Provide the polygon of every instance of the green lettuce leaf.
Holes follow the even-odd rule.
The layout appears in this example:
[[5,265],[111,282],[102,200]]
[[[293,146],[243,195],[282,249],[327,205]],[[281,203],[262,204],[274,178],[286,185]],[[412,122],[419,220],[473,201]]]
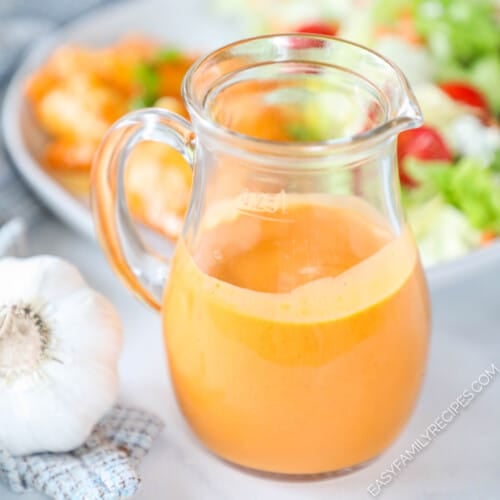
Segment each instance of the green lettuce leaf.
[[425,201],[407,205],[407,218],[417,240],[422,260],[425,266],[428,266],[465,255],[480,244],[481,232],[474,228],[463,213],[456,208],[447,203],[441,195],[435,195]]
[[[500,46],[496,54],[492,54],[479,60],[473,65],[467,78],[470,82],[474,84],[482,91],[489,102],[493,110],[496,114],[500,114],[500,90],[499,86],[500,78]],[[498,29],[500,33],[500,25]]]
[[456,61],[464,65],[469,64],[484,56],[496,53],[500,47],[500,29],[496,20],[494,0],[415,0],[415,24],[418,31],[426,39],[433,54],[439,59]]
[[409,197],[427,196],[431,193],[440,194],[445,202],[459,209],[467,218],[473,227],[484,231],[488,230],[500,234],[500,178],[493,168],[485,168],[480,161],[466,157],[459,160],[455,165],[436,162],[437,163],[423,162],[409,157],[406,161],[406,167],[411,176],[421,183],[421,187],[407,196],[407,203]]

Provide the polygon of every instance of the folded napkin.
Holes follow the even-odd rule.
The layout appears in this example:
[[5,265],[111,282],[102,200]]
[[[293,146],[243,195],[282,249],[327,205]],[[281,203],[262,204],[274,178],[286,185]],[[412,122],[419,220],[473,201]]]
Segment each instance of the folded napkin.
[[145,411],[117,405],[102,419],[84,445],[73,451],[66,453],[41,453],[28,456],[15,457],[0,449],[0,481],[4,482],[13,492],[20,493],[36,490],[55,500],[117,500],[131,497],[137,492],[140,482],[137,470],[140,461],[148,452],[163,427],[161,420]]

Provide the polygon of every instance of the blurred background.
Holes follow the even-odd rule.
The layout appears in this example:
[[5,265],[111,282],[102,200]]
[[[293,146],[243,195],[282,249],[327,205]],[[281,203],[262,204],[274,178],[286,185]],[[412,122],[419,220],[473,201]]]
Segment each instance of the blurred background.
[[[495,0],[274,0],[215,0],[208,2],[187,1],[181,6],[149,0],[135,21],[123,13],[123,22],[118,21],[129,2],[86,0],[79,2],[1,0],[0,5],[0,87],[3,93],[9,80],[14,77],[3,114],[6,149],[1,158],[4,192],[14,192],[6,165],[8,157],[39,198],[74,228],[89,235],[93,232],[88,211],[89,172],[94,151],[108,127],[128,110],[157,105],[187,116],[180,94],[180,83],[189,65],[206,50],[238,38],[265,33],[295,31],[340,36],[377,50],[400,66],[409,80],[424,112],[425,124],[420,129],[401,134],[398,145],[399,172],[404,207],[419,244],[424,265],[445,274],[445,265],[462,262],[458,267],[475,269],[480,263],[499,253],[497,238],[500,232],[500,136],[498,124],[500,109],[500,51],[499,2]],[[139,147],[131,161],[127,179],[128,202],[137,220],[146,227],[174,240],[179,234],[190,194],[191,172],[178,153],[152,144]],[[274,128],[285,140],[321,140],[332,136],[337,110],[326,102],[310,104],[303,124],[290,135]],[[4,221],[12,211],[25,211],[28,221],[37,211],[26,201],[22,209],[9,201],[2,211]],[[73,27],[72,21],[99,7],[95,27],[82,23],[83,28]],[[159,10],[172,15],[173,22],[149,22],[147,13]],[[55,41],[38,42],[41,36],[52,32],[63,25],[69,26]],[[19,193],[8,197],[25,200]],[[125,6],[111,11],[113,5]]]
[[[50,0],[46,2],[39,2],[35,0],[0,0],[0,104],[3,103],[5,88],[27,48],[38,39],[48,34],[64,23],[82,14],[99,4],[106,3],[101,0],[83,0],[78,2]],[[12,163],[6,152],[3,138],[4,134],[0,134],[0,255],[8,252],[21,253],[26,252],[26,230],[42,217],[47,215],[44,209],[35,199],[33,195],[26,187],[14,170]],[[113,0],[106,0],[107,4]]]

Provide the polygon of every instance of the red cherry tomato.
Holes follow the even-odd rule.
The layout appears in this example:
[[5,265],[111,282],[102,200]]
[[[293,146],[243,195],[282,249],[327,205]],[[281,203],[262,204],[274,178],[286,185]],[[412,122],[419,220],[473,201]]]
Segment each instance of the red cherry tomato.
[[480,90],[469,84],[461,82],[447,82],[440,85],[440,88],[451,98],[456,101],[478,109],[486,116],[490,116],[490,108],[487,100]]
[[323,35],[331,36],[335,36],[338,31],[338,26],[335,24],[318,21],[318,22],[307,23],[298,27],[295,31],[301,33],[309,33]]
[[405,158],[412,157],[422,160],[452,161],[453,155],[442,137],[434,128],[424,125],[417,129],[406,131],[399,135],[397,151],[398,156],[399,174],[402,184],[408,187],[416,187],[419,183],[410,176],[405,169],[404,162]]
[[[333,36],[338,32],[338,26],[332,23],[327,23],[319,21],[309,23],[299,26],[295,29],[293,31],[297,33],[310,34]],[[291,38],[291,47],[295,49],[304,49],[318,47],[322,46],[322,40]]]

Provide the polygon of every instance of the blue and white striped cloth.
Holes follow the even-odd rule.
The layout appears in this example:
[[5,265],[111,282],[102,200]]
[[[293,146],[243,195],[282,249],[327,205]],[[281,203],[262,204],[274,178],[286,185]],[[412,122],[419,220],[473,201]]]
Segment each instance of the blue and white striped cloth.
[[137,470],[140,461],[148,452],[163,427],[161,420],[154,416],[141,410],[116,405],[111,411],[96,427],[84,445],[76,450],[66,453],[44,453],[27,456],[15,457],[0,448],[0,480],[16,493],[37,491],[55,500],[118,500],[132,497],[137,491],[140,485],[140,479]]

